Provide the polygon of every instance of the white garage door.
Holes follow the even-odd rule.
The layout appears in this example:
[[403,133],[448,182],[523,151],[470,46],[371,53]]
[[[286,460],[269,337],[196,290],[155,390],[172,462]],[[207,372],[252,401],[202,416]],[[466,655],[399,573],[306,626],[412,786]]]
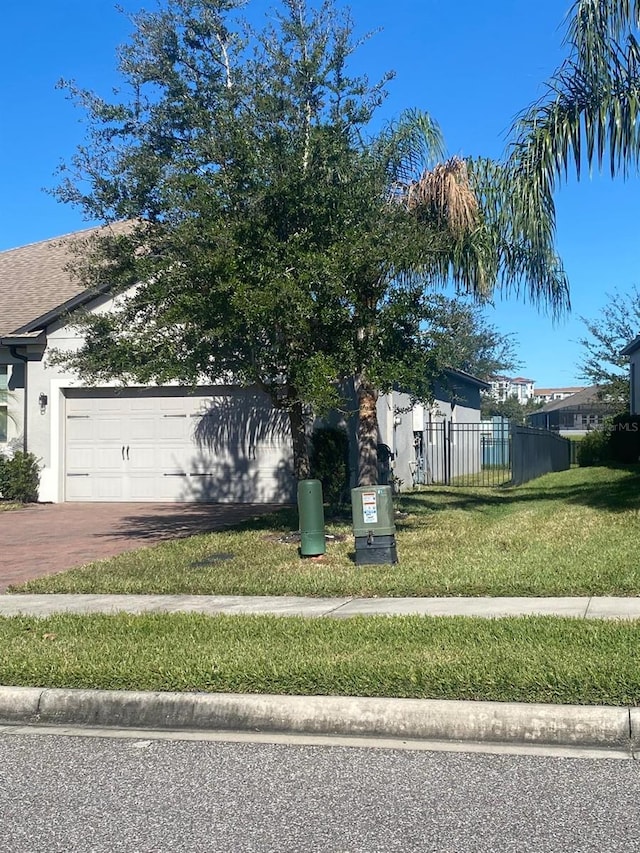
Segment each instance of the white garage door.
[[68,389],[66,393],[65,432],[65,496],[67,501],[170,501],[287,502],[293,498],[292,454],[286,414],[272,409],[265,395],[229,388],[199,389],[185,397],[184,389]]

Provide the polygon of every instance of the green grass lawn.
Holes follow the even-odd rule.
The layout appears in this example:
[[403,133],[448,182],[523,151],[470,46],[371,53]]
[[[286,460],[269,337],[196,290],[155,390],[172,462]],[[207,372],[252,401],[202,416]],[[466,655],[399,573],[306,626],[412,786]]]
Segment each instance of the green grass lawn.
[[297,545],[285,535],[297,529],[297,515],[292,509],[253,521],[232,530],[174,541],[29,582],[11,591],[30,592],[250,594],[330,596],[471,596],[640,595],[640,468],[577,468],[546,476],[520,487],[480,488],[431,487],[402,497],[402,508],[407,515],[397,520],[398,565],[361,567],[353,563],[353,542],[349,523],[328,524],[328,533],[345,535],[344,541],[330,543],[323,560],[299,559]]
[[379,696],[616,705],[640,704],[640,623],[534,617],[491,620],[464,618],[362,617],[345,620],[307,620],[296,617],[157,615],[63,615],[42,619],[16,617],[0,619],[0,684],[79,688]]

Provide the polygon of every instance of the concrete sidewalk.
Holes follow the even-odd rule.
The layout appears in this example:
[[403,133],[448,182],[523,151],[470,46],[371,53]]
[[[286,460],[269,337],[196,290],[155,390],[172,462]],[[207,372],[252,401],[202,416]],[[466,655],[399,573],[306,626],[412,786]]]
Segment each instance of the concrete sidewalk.
[[[51,689],[0,686],[0,736],[12,733],[22,726],[83,727],[185,731],[275,733],[386,739],[427,743],[436,741],[526,747],[600,749],[609,757],[635,758],[640,748],[640,708],[571,706],[495,702],[325,696],[292,696]],[[361,615],[418,615],[495,617],[523,615],[542,615],[603,619],[640,619],[640,598],[380,598],[376,599],[162,595],[86,595],[64,594],[31,595],[0,595],[0,616],[32,615],[42,617],[55,613],[109,613],[194,612],[208,614],[263,614],[316,617],[345,618]]]
[[537,615],[600,619],[640,619],[640,598],[589,597],[533,598],[520,597],[514,598],[321,598],[257,596],[161,595],[5,594],[0,596],[0,616],[30,615],[43,617],[55,613],[112,613],[193,612],[205,614],[265,614],[269,615],[344,618],[366,615],[402,615],[494,617]]

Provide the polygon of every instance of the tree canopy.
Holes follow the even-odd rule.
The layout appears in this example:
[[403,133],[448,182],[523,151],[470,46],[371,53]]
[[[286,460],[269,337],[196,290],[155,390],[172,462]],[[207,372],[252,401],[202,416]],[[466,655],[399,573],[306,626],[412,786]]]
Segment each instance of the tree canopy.
[[118,56],[123,87],[110,102],[69,82],[66,88],[88,116],[88,137],[64,171],[58,195],[103,222],[130,221],[130,229],[99,238],[79,255],[74,269],[86,285],[118,294],[112,310],[82,317],[85,345],[59,358],[91,380],[195,383],[229,381],[257,385],[290,414],[298,477],[309,472],[304,412],[340,405],[344,380],[353,379],[359,397],[361,483],[376,477],[376,395],[399,383],[424,396],[445,362],[465,355],[424,332],[437,306],[424,293],[451,281],[460,292],[484,299],[497,287],[524,294],[537,303],[561,309],[568,304],[567,280],[553,245],[553,209],[544,203],[532,206],[525,175],[510,165],[484,160],[445,159],[440,129],[427,114],[409,111],[375,134],[370,125],[391,75],[376,83],[349,74],[350,57],[357,45],[351,20],[330,1],[283,0],[264,28],[256,30],[241,19],[241,0],[165,0],[157,11],[134,15],[135,34]]
[[587,333],[579,342],[584,350],[580,365],[582,376],[591,383],[599,385],[603,394],[615,400],[619,400],[628,410],[630,398],[629,371],[628,357],[621,355],[621,350],[637,335],[640,328],[640,287],[635,285],[627,291],[618,289],[606,295],[607,301],[596,318],[581,318],[586,327]]

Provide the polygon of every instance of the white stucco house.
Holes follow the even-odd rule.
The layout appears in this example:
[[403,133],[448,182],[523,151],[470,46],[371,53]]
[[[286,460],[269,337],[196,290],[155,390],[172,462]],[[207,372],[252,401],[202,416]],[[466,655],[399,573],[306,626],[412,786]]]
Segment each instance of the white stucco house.
[[[75,501],[192,501],[272,503],[296,500],[287,414],[273,408],[269,398],[257,390],[230,385],[121,387],[112,383],[90,388],[75,375],[50,362],[50,351],[77,348],[81,341],[70,312],[78,308],[99,312],[110,305],[111,295],[84,291],[66,269],[74,241],[86,239],[88,230],[0,253],[0,452],[16,449],[32,452],[41,462],[40,500],[50,502]],[[408,487],[421,480],[418,471],[429,464],[429,438],[442,418],[479,421],[479,388],[485,385],[466,374],[452,372],[432,407],[409,406],[407,396],[395,392],[379,399],[380,444],[389,448],[393,473]],[[449,380],[465,393],[453,392]]]
[[470,474],[480,472],[482,465],[481,449],[483,425],[480,421],[481,393],[489,388],[489,384],[463,371],[449,369],[434,388],[434,401],[430,404],[411,404],[410,395],[398,391],[379,397],[377,409],[381,444],[390,454],[389,474],[399,482],[401,491],[414,486],[448,482],[460,473]]
[[112,297],[83,291],[65,268],[71,258],[70,247],[74,241],[86,238],[88,231],[0,253],[0,388],[9,392],[0,412],[0,449],[24,449],[37,455],[41,465],[40,501],[181,501],[288,502],[295,496],[287,416],[272,408],[269,399],[258,391],[225,385],[186,388],[175,385],[162,387],[87,387],[74,375],[48,362],[51,349],[67,350],[81,343],[68,312],[81,306],[92,311],[102,311]]

